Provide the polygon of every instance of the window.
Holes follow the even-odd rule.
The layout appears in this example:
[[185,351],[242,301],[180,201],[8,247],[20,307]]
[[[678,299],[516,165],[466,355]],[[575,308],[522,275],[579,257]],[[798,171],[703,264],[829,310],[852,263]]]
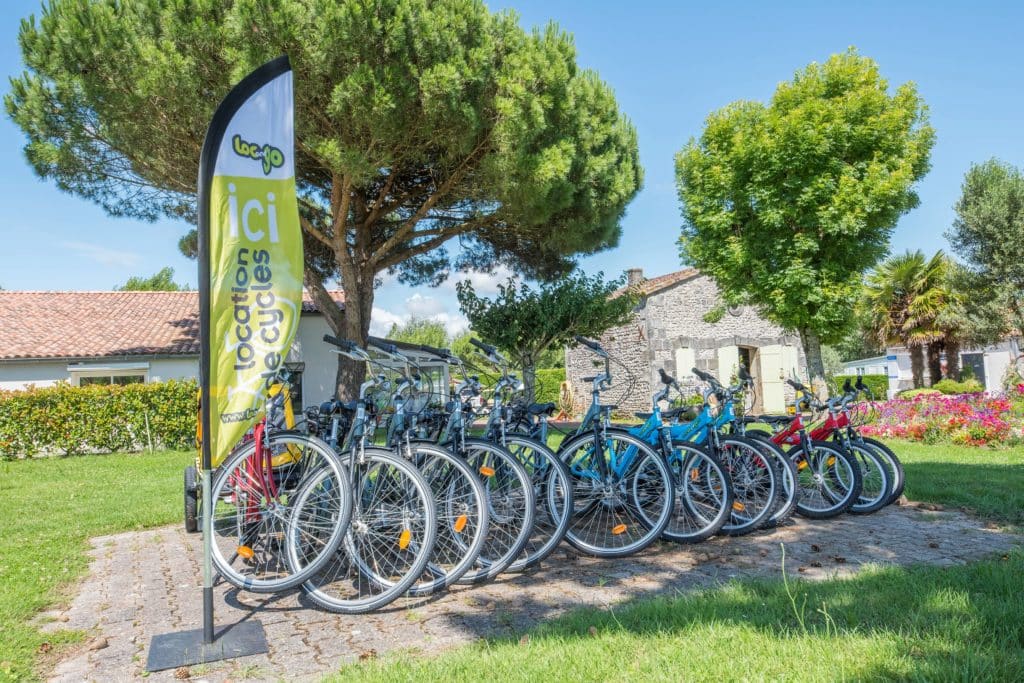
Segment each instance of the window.
[[82,363],[67,366],[70,377],[70,383],[75,386],[104,385],[123,385],[137,383],[144,383],[148,380],[149,363],[128,363],[88,364]]

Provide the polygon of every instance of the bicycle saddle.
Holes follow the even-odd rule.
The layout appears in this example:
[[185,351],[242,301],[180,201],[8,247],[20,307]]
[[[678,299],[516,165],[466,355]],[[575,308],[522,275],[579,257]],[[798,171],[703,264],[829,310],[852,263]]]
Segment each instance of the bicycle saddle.
[[556,410],[556,404],[552,402],[546,403],[532,403],[527,407],[527,411],[532,415],[537,415],[546,414],[550,415]]

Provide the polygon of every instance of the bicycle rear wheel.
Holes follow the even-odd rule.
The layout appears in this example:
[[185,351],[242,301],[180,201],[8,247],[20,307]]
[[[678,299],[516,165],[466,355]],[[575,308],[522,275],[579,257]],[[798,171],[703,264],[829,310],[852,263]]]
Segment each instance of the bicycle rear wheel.
[[893,483],[893,490],[887,504],[891,504],[897,501],[903,495],[905,484],[905,472],[901,462],[892,449],[882,442],[873,438],[865,437],[860,437],[860,443],[869,448],[874,450],[888,465]]
[[409,589],[410,595],[428,595],[447,588],[469,571],[479,556],[486,538],[489,518],[485,491],[475,471],[465,462],[443,447],[432,443],[413,442],[409,447],[409,458],[426,478],[433,492],[438,516],[438,535],[424,575]]
[[781,474],[773,459],[762,452],[762,446],[759,442],[739,436],[719,436],[719,448],[718,455],[731,479],[735,498],[732,504],[732,510],[729,520],[722,528],[722,532],[732,536],[744,535],[764,526],[777,507],[781,489]]
[[459,584],[470,584],[492,579],[508,568],[524,550],[532,532],[536,502],[531,478],[526,469],[507,449],[480,439],[465,439],[462,455],[470,467],[477,472],[484,489],[488,508],[488,524],[486,538],[476,561],[476,565],[459,579]]
[[621,557],[630,555],[646,548],[661,536],[670,521],[674,502],[672,475],[664,458],[643,441],[626,433],[610,431],[600,437],[590,434],[582,434],[563,444],[558,455],[568,467],[572,484],[573,516],[565,539],[581,552],[600,557]]
[[756,430],[747,430],[745,436],[757,442],[759,446],[763,446],[762,453],[774,461],[781,475],[781,487],[776,508],[765,524],[765,528],[771,528],[781,525],[794,514],[799,497],[800,489],[797,484],[797,472],[796,467],[786,455],[785,451],[772,440],[770,434]]
[[[212,559],[220,575],[233,586],[255,592],[273,592],[297,586],[327,563],[340,544],[352,512],[352,498],[341,461],[330,446],[314,437],[295,433],[277,432],[258,443],[251,442],[236,449],[219,468],[212,484]],[[304,562],[297,564],[292,560],[300,555]]]
[[434,498],[428,483],[413,465],[384,449],[366,448],[362,454],[349,454],[350,484],[354,493],[352,520],[341,545],[326,564],[302,585],[308,596],[314,603],[332,612],[358,614],[381,608],[404,594],[423,574],[430,559],[437,534],[437,520]]
[[532,532],[522,553],[506,570],[512,572],[522,571],[538,564],[551,554],[564,538],[571,522],[572,492],[568,468],[552,451],[537,440],[515,434],[506,434],[504,445],[526,469],[532,481],[536,506]]
[[885,506],[890,499],[892,492],[892,482],[889,470],[883,459],[872,449],[851,442],[849,446],[849,453],[856,464],[860,467],[862,483],[860,494],[848,510],[852,514],[868,514],[876,511]]
[[824,519],[837,516],[848,510],[860,494],[861,484],[861,472],[850,456],[830,443],[822,441],[811,441],[808,454],[802,445],[795,446],[786,453],[797,467],[797,482],[800,489],[800,499],[797,505],[797,514],[813,519]]
[[665,538],[680,543],[696,543],[711,537],[720,531],[731,515],[734,495],[731,479],[719,459],[698,444],[674,440],[672,444],[673,451],[668,460],[673,479],[675,500],[670,521],[663,534]]

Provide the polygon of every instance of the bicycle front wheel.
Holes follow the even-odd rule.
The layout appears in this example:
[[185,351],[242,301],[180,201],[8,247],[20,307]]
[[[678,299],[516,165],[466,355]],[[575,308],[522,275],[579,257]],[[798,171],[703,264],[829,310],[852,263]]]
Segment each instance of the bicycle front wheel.
[[[212,560],[222,577],[236,587],[255,592],[275,592],[299,585],[327,563],[340,544],[352,512],[352,498],[341,461],[329,445],[313,437],[295,433],[277,432],[258,443],[251,442],[236,449],[223,463],[212,483]],[[301,556],[302,562],[297,564],[293,559]]]
[[363,453],[349,453],[350,485],[354,494],[352,519],[341,546],[324,566],[303,584],[303,588],[314,603],[332,612],[358,614],[381,608],[405,593],[423,574],[430,559],[437,534],[437,520],[434,498],[428,483],[413,465],[385,449],[365,448]]
[[777,507],[781,489],[781,474],[771,457],[763,453],[759,442],[739,436],[720,436],[718,455],[730,476],[735,496],[729,521],[721,528],[724,533],[735,536],[749,533],[765,525]]
[[675,495],[675,501],[670,521],[664,532],[665,538],[680,543],[694,543],[708,539],[720,531],[730,517],[734,496],[733,488],[730,477],[721,462],[700,445],[683,441],[673,441],[672,446],[673,451],[669,459],[669,466],[672,473]]
[[828,442],[812,441],[807,452],[802,444],[794,447],[786,453],[797,467],[797,480],[801,498],[797,504],[797,513],[808,518],[823,519],[837,516],[848,510],[860,494],[861,484],[861,470],[849,455]]
[[581,552],[600,557],[621,557],[633,554],[649,546],[662,535],[670,520],[675,499],[671,473],[665,459],[642,440],[626,433],[608,432],[601,435],[583,434],[568,441],[559,449],[559,456],[569,468],[573,500],[573,516],[565,539]]

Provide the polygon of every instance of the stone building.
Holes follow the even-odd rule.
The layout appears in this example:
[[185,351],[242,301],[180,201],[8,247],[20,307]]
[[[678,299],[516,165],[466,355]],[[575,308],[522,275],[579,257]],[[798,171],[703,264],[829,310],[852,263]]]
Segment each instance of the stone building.
[[[713,280],[693,268],[649,279],[638,269],[627,270],[628,286],[637,287],[641,295],[632,322],[605,332],[600,341],[613,358],[623,365],[612,364],[613,388],[602,396],[603,402],[617,404],[619,413],[649,410],[652,393],[660,387],[658,369],[662,368],[681,382],[696,388],[696,380],[690,371],[694,367],[710,372],[726,384],[734,377],[742,360],[755,380],[754,412],[783,412],[789,391],[783,380],[793,375],[806,376],[804,355],[797,335],[787,333],[746,306],[725,309]],[[590,400],[591,385],[582,381],[582,377],[599,373],[594,354],[583,346],[566,349],[566,379],[571,383],[577,410],[585,409]]]

